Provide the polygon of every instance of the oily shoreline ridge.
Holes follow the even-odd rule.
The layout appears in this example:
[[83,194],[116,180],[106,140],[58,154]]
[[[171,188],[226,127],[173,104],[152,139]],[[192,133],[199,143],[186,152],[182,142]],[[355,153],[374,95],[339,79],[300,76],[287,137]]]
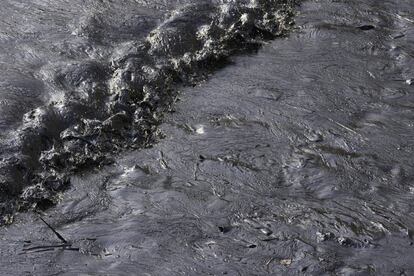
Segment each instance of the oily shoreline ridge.
[[[57,70],[53,80],[54,84],[66,92],[62,99],[52,101],[47,105],[35,109],[24,115],[22,125],[15,131],[10,132],[4,142],[6,150],[0,158],[0,225],[12,223],[13,212],[36,208],[46,208],[58,202],[60,193],[68,187],[70,174],[89,167],[98,167],[112,162],[111,156],[125,148],[140,148],[149,146],[162,136],[157,129],[163,114],[169,110],[177,94],[177,85],[190,85],[205,78],[207,74],[224,65],[227,57],[238,53],[257,49],[262,42],[285,34],[292,25],[293,10],[298,1],[292,0],[244,0],[238,1],[222,0],[187,5],[172,12],[165,21],[150,33],[144,41],[132,41],[115,47],[111,59],[104,63],[94,60],[71,64]],[[95,28],[83,28],[87,35],[92,36],[96,35]]]

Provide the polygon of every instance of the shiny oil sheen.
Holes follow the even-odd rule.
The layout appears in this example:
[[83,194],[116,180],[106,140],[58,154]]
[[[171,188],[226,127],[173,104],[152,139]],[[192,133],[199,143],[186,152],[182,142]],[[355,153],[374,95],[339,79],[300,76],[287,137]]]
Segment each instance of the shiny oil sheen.
[[[61,17],[47,13],[53,6],[39,0],[25,5],[9,1],[8,20],[1,22],[2,42],[10,49],[1,53],[1,66],[17,68],[3,71],[13,88],[5,98],[20,92],[30,96],[16,97],[9,110],[19,110],[21,114],[4,109],[5,132],[13,135],[22,128],[20,117],[33,109],[50,105],[50,95],[56,95],[52,108],[67,108],[65,97],[76,95],[78,102],[95,104],[97,108],[78,109],[68,117],[69,130],[61,130],[55,151],[39,152],[37,157],[60,156],[65,143],[81,140],[87,144],[104,145],[107,138],[120,147],[100,146],[105,155],[90,150],[76,155],[80,161],[64,164],[75,169],[66,171],[47,160],[34,169],[39,172],[39,191],[29,182],[9,198],[22,198],[19,193],[24,190],[22,202],[32,202],[39,209],[49,201],[59,204],[40,213],[69,243],[60,248],[61,242],[32,211],[13,216],[14,223],[0,229],[1,273],[11,275],[225,275],[410,275],[414,273],[413,259],[414,137],[413,73],[414,5],[410,0],[316,1],[309,0],[296,7],[295,27],[286,37],[277,37],[288,19],[285,6],[275,10],[282,20],[276,25],[265,25],[266,1],[229,1],[228,5],[253,9],[252,4],[264,5],[263,11],[238,12],[238,22],[251,27],[229,31],[235,22],[219,14],[232,15],[225,7],[214,2],[186,3],[182,2],[134,1],[121,5],[108,1],[90,1],[85,5],[59,1]],[[5,26],[25,26],[10,19],[19,6],[30,20],[50,18],[51,24],[27,24],[48,37],[43,40],[30,38],[26,51],[18,51],[17,40]],[[77,39],[103,43],[92,47],[96,55],[87,62],[75,51],[79,63],[72,64],[58,55],[49,54],[59,37],[74,50]],[[96,90],[115,89],[117,96],[103,94],[102,103],[143,109],[143,116],[129,117],[128,111],[94,113],[100,105],[96,98],[89,102],[80,96]],[[130,134],[139,126],[151,136],[145,149],[141,137]],[[149,45],[139,45],[125,33],[135,29]],[[46,64],[37,72],[21,60],[39,60]],[[96,164],[80,170],[81,160],[98,155]],[[214,20],[226,24],[223,33],[206,28]],[[206,33],[217,42],[212,49],[200,43]],[[141,14],[136,18],[148,18],[146,27],[134,25],[133,14]],[[100,9],[101,19],[87,19],[91,10]],[[95,132],[106,127],[112,130],[103,138]],[[47,183],[51,176],[67,176],[64,188],[58,177]],[[157,87],[172,88],[170,93],[156,93]],[[116,70],[109,72],[103,64],[109,60]],[[21,148],[16,141],[14,152],[21,159]],[[34,2],[47,11],[34,12]],[[10,140],[4,139],[4,146],[12,152]],[[248,24],[253,15],[263,19]],[[144,90],[151,79],[154,90]],[[65,23],[74,21],[75,32]],[[151,75],[156,66],[167,66]],[[61,85],[60,93],[50,85]],[[71,37],[61,33],[67,27]],[[42,79],[39,72],[53,77]],[[17,107],[23,100],[26,110]],[[129,147],[134,140],[138,149]],[[24,53],[24,58],[11,58]],[[19,85],[31,90],[17,89]]]

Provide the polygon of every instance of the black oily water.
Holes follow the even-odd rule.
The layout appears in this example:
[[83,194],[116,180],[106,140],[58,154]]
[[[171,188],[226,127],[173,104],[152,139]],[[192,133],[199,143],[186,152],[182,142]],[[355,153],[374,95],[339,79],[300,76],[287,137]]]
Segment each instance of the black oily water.
[[2,191],[1,202],[1,224],[11,223],[13,213],[17,210],[25,210],[35,207],[45,209],[58,202],[60,193],[69,187],[71,174],[93,167],[101,167],[112,162],[114,154],[126,148],[139,148],[148,147],[162,137],[157,128],[165,112],[169,110],[177,94],[176,85],[192,85],[226,63],[226,58],[232,55],[258,49],[262,42],[285,34],[293,24],[293,9],[296,3],[290,0],[264,0],[262,1],[243,1],[205,2],[185,5],[175,10],[143,40],[123,45],[112,54],[109,61],[93,60],[75,63],[57,70],[52,82],[65,92],[62,100],[50,102],[25,114],[22,125],[13,134],[13,143],[8,143],[0,164],[2,176],[0,183]]

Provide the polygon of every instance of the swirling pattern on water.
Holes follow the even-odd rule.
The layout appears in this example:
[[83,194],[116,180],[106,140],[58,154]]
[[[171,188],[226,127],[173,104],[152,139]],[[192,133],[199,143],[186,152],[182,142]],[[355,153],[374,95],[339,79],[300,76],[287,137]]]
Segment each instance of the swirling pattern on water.
[[[91,1],[69,5],[64,1],[48,5],[45,0],[26,5],[17,1],[4,2],[6,19],[3,24],[2,41],[6,49],[2,59],[8,71],[20,71],[6,76],[4,84],[5,98],[1,111],[4,115],[3,128],[4,133],[0,145],[2,152],[0,163],[0,186],[2,193],[0,200],[1,223],[10,221],[10,212],[36,207],[43,208],[59,201],[59,193],[69,187],[71,173],[111,163],[113,154],[127,148],[148,147],[158,139],[157,125],[176,97],[176,85],[195,83],[226,62],[227,57],[244,51],[257,49],[263,41],[284,34],[291,24],[293,0],[267,0],[211,1],[169,3],[145,2],[128,1],[121,4],[115,4],[110,1]],[[25,22],[13,33],[14,13],[22,13]],[[76,14],[75,18],[70,17],[71,13]]]
[[287,37],[276,39],[254,54],[232,58],[230,65],[218,71],[205,82],[181,89],[180,98],[159,128],[166,137],[150,148],[137,151],[128,150],[116,156],[116,162],[97,170],[75,174],[71,179],[72,185],[55,208],[50,209],[42,215],[71,243],[72,250],[50,249],[43,252],[29,248],[57,243],[56,237],[31,213],[19,214],[16,223],[1,231],[4,238],[0,241],[3,273],[29,271],[36,275],[89,273],[124,275],[136,274],[169,275],[412,275],[414,270],[411,260],[414,255],[413,179],[414,119],[412,82],[414,65],[411,46],[414,41],[413,1],[335,1],[304,1],[296,18],[296,30]]

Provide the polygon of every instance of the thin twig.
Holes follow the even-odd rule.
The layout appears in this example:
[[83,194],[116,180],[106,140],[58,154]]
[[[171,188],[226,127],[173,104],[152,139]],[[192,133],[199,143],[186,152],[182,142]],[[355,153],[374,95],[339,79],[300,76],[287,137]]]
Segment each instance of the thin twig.
[[40,220],[53,231],[54,234],[65,244],[69,243],[64,239],[62,235],[61,235],[50,225],[39,215]]
[[64,248],[68,246],[67,244],[63,244],[59,245],[55,245],[41,246],[36,246],[28,248],[24,248],[23,251],[31,251],[41,249],[49,249],[60,248]]

